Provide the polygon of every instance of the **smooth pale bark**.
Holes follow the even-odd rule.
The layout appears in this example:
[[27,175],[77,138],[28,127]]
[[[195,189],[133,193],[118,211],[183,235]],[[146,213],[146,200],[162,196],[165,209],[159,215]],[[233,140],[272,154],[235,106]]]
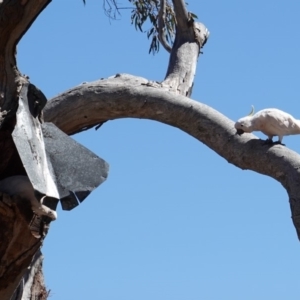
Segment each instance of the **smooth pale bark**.
[[[198,58],[202,45],[204,45],[209,35],[207,28],[202,24],[194,21],[190,14],[187,12],[185,4],[183,0],[172,0],[177,23],[174,43],[170,53],[169,64],[165,78],[162,83],[162,85],[168,87],[170,91],[189,97],[192,93]],[[160,19],[163,19],[163,11],[160,11]],[[164,5],[164,0],[160,1]],[[164,9],[163,5],[160,9]],[[162,31],[161,27],[159,31]],[[166,47],[169,52],[168,47]]]
[[165,31],[166,31],[165,28],[166,8],[166,0],[160,0],[160,8],[158,16],[158,26],[159,40],[161,44],[162,44],[166,51],[170,53],[172,49],[166,38]]
[[26,271],[18,287],[15,291],[13,297],[9,300],[47,300],[50,293],[51,292],[46,290],[45,286],[43,273],[42,268],[43,264],[43,257],[41,251],[37,251],[33,258],[29,268]]
[[261,140],[252,134],[236,135],[233,121],[212,108],[183,96],[174,94],[162,88],[157,88],[147,85],[147,79],[119,73],[116,77],[83,84],[61,94],[49,101],[45,108],[44,113],[45,120],[56,124],[60,129],[69,134],[73,134],[103,122],[120,118],[138,118],[154,120],[179,128],[206,145],[229,162],[242,169],[248,169],[272,177],[284,186],[288,194],[291,207],[293,221],[297,231],[298,237],[300,237],[300,155],[286,147],[281,145],[267,145]]

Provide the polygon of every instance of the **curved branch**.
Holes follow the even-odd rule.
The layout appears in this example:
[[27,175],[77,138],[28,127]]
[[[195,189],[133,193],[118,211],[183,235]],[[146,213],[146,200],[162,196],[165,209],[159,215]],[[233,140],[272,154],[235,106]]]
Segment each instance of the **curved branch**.
[[[38,0],[40,1],[32,0],[25,0],[21,1],[11,0],[4,1],[2,3],[3,9],[0,9],[2,13],[6,8],[9,8],[8,16],[10,16],[10,24],[13,30],[10,33],[9,37],[11,43],[17,44],[22,37],[27,31],[31,25],[39,15],[52,0]],[[14,16],[12,19],[12,15],[9,14],[13,12]],[[14,22],[11,21],[14,19]]]
[[167,52],[171,53],[172,48],[168,42],[167,42],[165,34],[165,27],[166,9],[166,0],[161,0],[160,3],[160,10],[158,16],[158,28],[159,40]]
[[62,130],[69,134],[75,133],[85,127],[93,125],[109,120],[121,118],[139,118],[155,120],[178,128],[199,140],[224,158],[230,163],[242,169],[248,169],[271,177],[280,182],[287,190],[290,200],[293,221],[300,238],[300,189],[299,185],[300,177],[300,155],[284,146],[280,145],[269,146],[252,134],[246,134],[239,136],[235,134],[234,122],[209,106],[179,95],[175,95],[163,89],[147,86],[147,79],[125,75],[117,75],[116,77],[84,84],[74,88],[56,97],[48,102],[44,111],[45,120],[54,123]]

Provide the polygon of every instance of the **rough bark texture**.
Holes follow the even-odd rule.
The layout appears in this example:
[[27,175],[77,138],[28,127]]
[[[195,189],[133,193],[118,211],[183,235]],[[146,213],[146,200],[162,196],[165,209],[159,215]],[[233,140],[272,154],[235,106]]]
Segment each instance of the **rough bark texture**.
[[28,204],[17,198],[11,198],[4,194],[0,193],[0,229],[1,240],[0,247],[0,299],[3,300],[10,299],[30,264],[34,255],[41,246],[41,240],[34,238],[29,230],[28,225],[33,214]]
[[161,44],[162,44],[166,51],[170,53],[172,49],[172,48],[168,42],[165,35],[165,27],[166,9],[166,0],[160,0],[160,9],[158,17],[158,26],[159,40]]
[[69,134],[73,134],[81,130],[106,121],[121,118],[141,118],[155,120],[179,128],[205,144],[229,162],[242,169],[248,169],[271,177],[278,181],[284,186],[288,193],[292,212],[292,218],[300,239],[300,155],[284,146],[280,145],[267,145],[252,134],[237,135],[234,126],[234,122],[215,110],[205,105],[180,95],[176,95],[160,88],[155,88],[147,85],[148,80],[138,77],[117,74],[116,77],[84,84],[59,95],[47,103],[44,113],[45,120],[55,123],[60,129]]
[[20,86],[24,79],[21,75],[16,65],[16,60],[15,56],[16,52],[16,47],[18,42],[39,14],[51,1],[47,0],[34,1],[32,0],[8,0],[0,2],[0,34],[1,38],[0,49],[0,105],[1,109],[0,120],[0,125],[4,120],[5,115],[14,115],[17,105],[17,94]]
[[[22,86],[28,80],[19,71],[16,64],[16,47],[18,42],[39,14],[51,0],[4,0],[0,2],[0,34],[1,38],[0,49],[0,149],[0,179],[14,175],[24,175],[25,171],[11,137],[11,133],[15,124],[15,114],[17,107],[19,94]],[[0,300],[9,300],[29,267],[35,254],[41,246],[41,240],[33,237],[28,227],[33,214],[29,205],[16,198],[11,198],[4,194],[0,193],[0,233],[1,237],[0,252]]]
[[46,300],[51,292],[46,290],[44,280],[42,268],[43,257],[41,252],[37,251],[31,263],[30,268],[27,269],[18,287],[15,291],[13,296],[10,300]]

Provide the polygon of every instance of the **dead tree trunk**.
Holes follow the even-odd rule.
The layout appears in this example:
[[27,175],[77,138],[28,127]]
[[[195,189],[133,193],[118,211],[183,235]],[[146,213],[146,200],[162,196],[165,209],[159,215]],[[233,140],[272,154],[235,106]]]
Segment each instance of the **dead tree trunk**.
[[[24,83],[28,83],[26,77],[22,76],[17,67],[16,60],[16,45],[39,14],[51,1],[47,0],[38,1],[32,0],[25,1],[19,0],[5,0],[0,2],[0,34],[1,38],[0,49],[0,127],[0,145],[1,149],[0,154],[0,179],[14,175],[22,175],[26,174],[15,146],[12,139],[11,135],[15,122],[15,115],[18,103],[19,94]],[[11,198],[6,195],[1,193],[0,198],[0,232],[1,238],[0,253],[0,299],[5,300],[9,300],[20,283],[24,275],[28,273],[28,267],[34,263],[33,258],[42,245],[42,240],[34,238],[29,229],[28,224],[33,215],[29,207],[16,197]]]
[[18,287],[15,291],[11,299],[12,300],[23,300],[27,299],[34,300],[46,300],[50,293],[50,289],[48,292],[45,287],[44,277],[42,268],[43,266],[43,257],[41,251],[37,251],[33,258],[29,268],[27,270],[23,276],[20,282]]

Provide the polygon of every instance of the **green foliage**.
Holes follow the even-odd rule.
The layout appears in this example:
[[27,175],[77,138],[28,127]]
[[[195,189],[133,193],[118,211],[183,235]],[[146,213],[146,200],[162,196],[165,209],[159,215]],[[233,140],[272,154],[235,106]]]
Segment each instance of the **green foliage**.
[[[125,9],[131,9],[131,22],[135,27],[135,29],[147,34],[147,38],[151,40],[149,52],[154,54],[158,52],[160,44],[159,37],[159,29],[158,18],[160,7],[160,0],[128,0],[132,7],[124,7],[118,5],[117,0],[103,0],[103,8],[107,16],[111,19],[115,20],[120,15],[120,10]],[[176,25],[176,19],[172,3],[172,0],[166,0],[166,7],[164,23],[165,23],[164,34],[166,40],[172,48],[175,35]],[[193,20],[198,17],[194,14],[189,12],[190,19]],[[86,0],[83,0],[84,4],[86,4]],[[184,3],[187,5],[189,3]],[[146,27],[146,30],[143,29]]]
[[[147,33],[147,37],[152,40],[151,41],[149,52],[154,54],[158,52],[159,50],[158,25],[158,15],[160,7],[160,0],[128,0],[134,7],[131,12],[131,22],[135,27],[139,31]],[[173,7],[170,1],[166,0],[166,16],[165,21],[166,29],[165,27],[166,40],[172,45],[175,33],[175,29],[176,21],[174,12]],[[145,30],[143,29],[146,26],[151,27]]]

